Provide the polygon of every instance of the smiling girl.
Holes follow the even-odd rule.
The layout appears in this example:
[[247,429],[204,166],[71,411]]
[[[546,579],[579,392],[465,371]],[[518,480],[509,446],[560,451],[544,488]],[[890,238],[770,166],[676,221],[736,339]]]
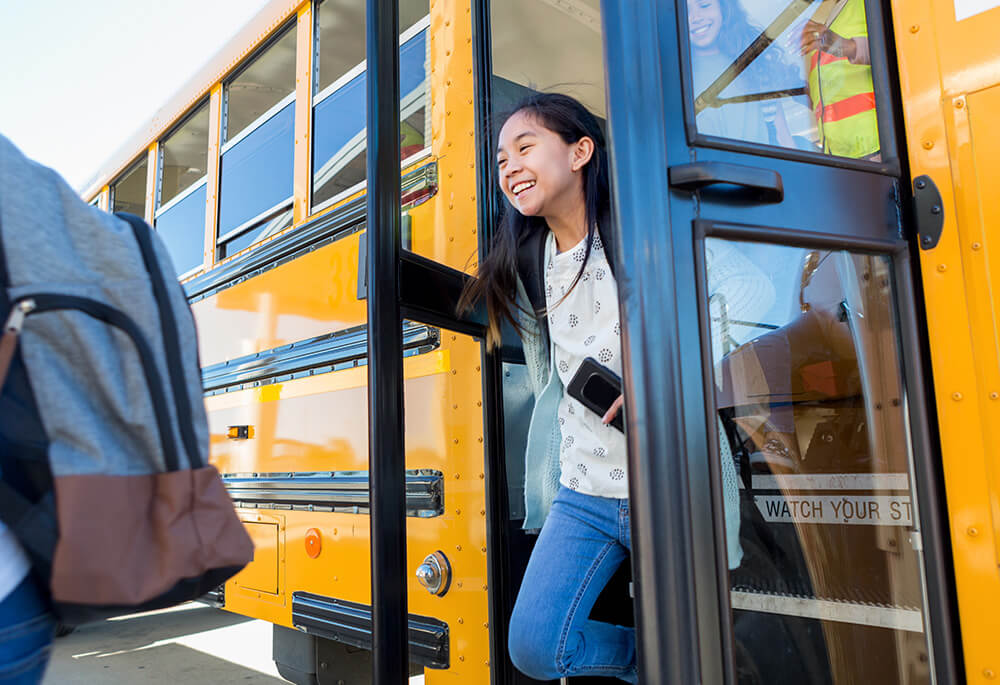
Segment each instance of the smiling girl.
[[596,118],[576,100],[559,94],[539,94],[524,100],[503,123],[497,147],[498,183],[506,201],[502,224],[491,250],[458,305],[461,311],[484,298],[489,314],[488,346],[498,346],[503,322],[512,324],[521,337],[535,396],[526,449],[525,529],[541,529],[524,576],[510,623],[509,649],[513,663],[527,675],[542,680],[579,675],[604,675],[636,683],[634,629],[591,620],[588,614],[602,590],[631,549],[625,437],[609,423],[622,408],[622,397],[601,417],[567,394],[566,388],[583,360],[590,356],[621,377],[622,370],[617,288],[610,251],[613,247],[608,164],[604,138]]
[[[753,25],[739,0],[688,0],[688,23],[692,62],[694,92],[697,97],[719,77],[761,33],[761,29]],[[701,133],[757,143],[795,147],[800,143],[791,136],[780,101],[772,100],[727,103],[717,107],[706,107],[697,116],[697,126]],[[801,86],[802,80],[795,68],[783,61],[779,46],[773,44],[756,59],[722,93],[726,95],[744,95]]]

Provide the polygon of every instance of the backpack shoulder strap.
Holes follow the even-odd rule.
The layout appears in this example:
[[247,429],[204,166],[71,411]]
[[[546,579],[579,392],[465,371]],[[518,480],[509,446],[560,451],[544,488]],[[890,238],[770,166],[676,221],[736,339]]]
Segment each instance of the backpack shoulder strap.
[[[546,230],[534,230],[518,245],[517,258],[518,271],[528,297],[530,305],[536,313],[545,309],[544,280],[544,254]],[[536,315],[540,329],[548,336],[547,322],[544,317],[540,317]]]

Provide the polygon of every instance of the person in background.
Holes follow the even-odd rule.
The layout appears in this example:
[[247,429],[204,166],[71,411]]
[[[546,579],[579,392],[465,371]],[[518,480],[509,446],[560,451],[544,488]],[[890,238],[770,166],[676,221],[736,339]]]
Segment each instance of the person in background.
[[55,628],[55,622],[49,611],[46,601],[30,571],[30,562],[10,529],[0,522],[0,685],[34,685],[40,682],[48,662],[50,648]]
[[801,36],[801,52],[807,59],[809,93],[816,119],[823,151],[828,154],[859,159],[880,160],[880,148],[864,0],[840,0],[832,5],[824,3],[813,17],[803,25]]
[[[740,55],[761,34],[761,29],[753,25],[739,0],[688,0],[688,18],[695,98],[699,97]],[[733,102],[704,108],[697,116],[698,131],[705,134],[762,144],[797,147],[797,142],[790,133],[781,102],[777,98],[745,102]],[[778,45],[772,45],[748,66],[723,92],[743,95],[780,90],[801,84],[801,77],[796,69],[782,59],[783,54]]]

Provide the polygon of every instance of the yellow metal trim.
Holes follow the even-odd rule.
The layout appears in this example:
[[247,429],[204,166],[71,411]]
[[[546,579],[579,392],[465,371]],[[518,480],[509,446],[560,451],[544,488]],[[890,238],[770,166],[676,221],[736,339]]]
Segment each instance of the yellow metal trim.
[[[990,306],[989,268],[984,261],[989,251],[990,226],[982,223],[981,212],[988,190],[977,187],[976,158],[968,104],[970,94],[998,83],[1000,55],[994,36],[1000,28],[1000,13],[990,12],[956,23],[953,3],[933,3],[928,0],[892,0],[909,161],[912,176],[929,175],[941,194],[945,219],[941,239],[934,249],[919,251],[940,435],[942,460],[966,676],[970,683],[988,682],[1000,672],[1000,658],[993,636],[1000,632],[1000,578],[997,551],[998,466],[994,448],[996,433],[998,386],[995,315]],[[986,152],[996,159],[1000,149],[989,148]]]
[[295,143],[293,169],[293,225],[297,225],[308,217],[311,179],[311,130],[312,111],[314,34],[314,22],[311,2],[307,2],[298,10],[296,46],[296,95],[294,133]]
[[221,84],[217,84],[211,89],[209,105],[208,157],[207,172],[205,230],[203,266],[206,270],[212,267],[216,260],[216,244],[218,224],[218,210],[220,179],[220,160],[223,88]]
[[144,220],[152,226],[154,222],[155,204],[155,195],[157,180],[159,143],[154,141],[147,147],[147,172],[145,198],[144,215]]

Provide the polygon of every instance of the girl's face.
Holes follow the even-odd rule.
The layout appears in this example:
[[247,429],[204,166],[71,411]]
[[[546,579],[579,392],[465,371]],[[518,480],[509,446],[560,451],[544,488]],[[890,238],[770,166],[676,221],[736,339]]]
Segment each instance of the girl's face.
[[500,131],[497,154],[500,188],[508,200],[523,216],[553,217],[570,212],[583,200],[582,170],[592,156],[594,143],[591,138],[585,137],[569,145],[556,133],[544,127],[530,114],[519,112],[509,118]]
[[689,35],[692,45],[697,49],[705,50],[710,48],[714,45],[722,27],[722,12],[719,0],[688,0]]

